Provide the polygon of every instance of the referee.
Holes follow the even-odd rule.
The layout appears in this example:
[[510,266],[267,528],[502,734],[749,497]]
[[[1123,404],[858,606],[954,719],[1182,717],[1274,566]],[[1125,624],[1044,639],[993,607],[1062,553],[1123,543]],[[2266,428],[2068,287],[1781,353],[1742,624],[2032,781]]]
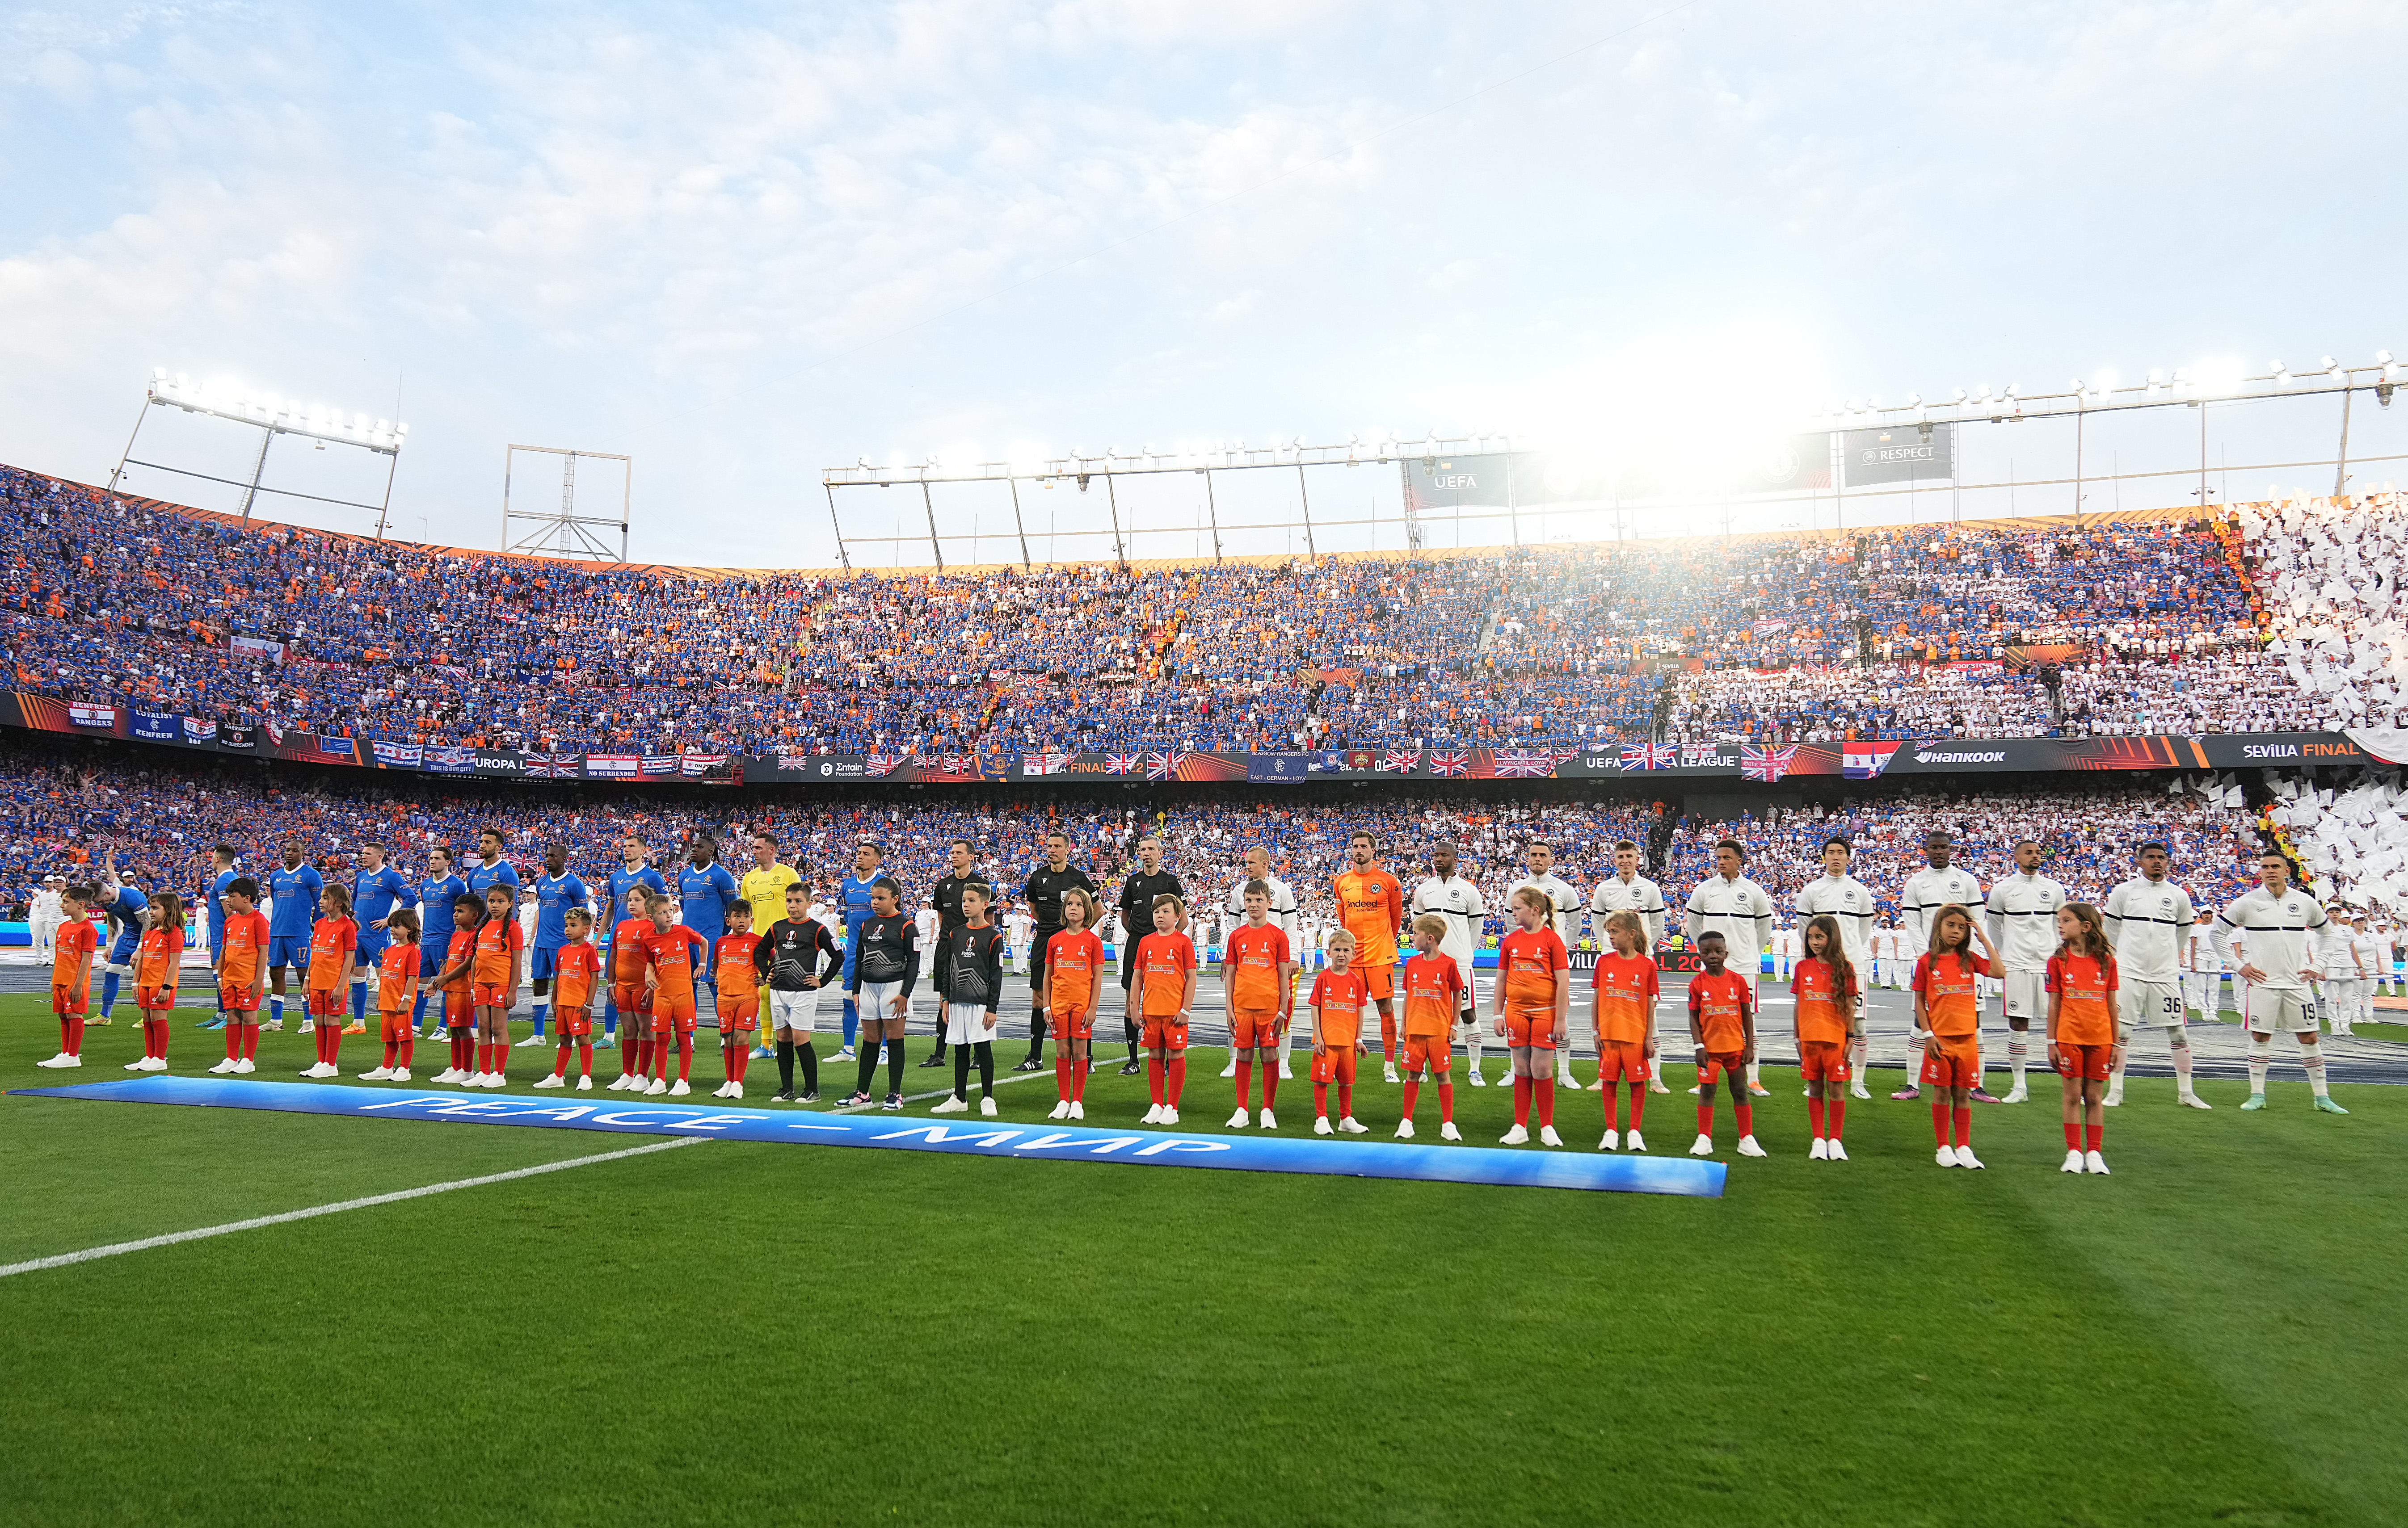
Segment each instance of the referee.
[[[1152,911],[1156,896],[1168,894],[1185,898],[1181,879],[1163,868],[1164,847],[1158,834],[1147,833],[1138,843],[1140,868],[1125,878],[1117,904],[1125,932],[1119,949],[1121,983],[1125,992],[1130,987],[1135,970],[1133,952],[1139,931],[1152,928]],[[1124,1021],[1129,1055],[1121,1075],[1131,1076],[1140,1072],[1138,1026],[1135,1018],[1125,1011]]]
[[[966,838],[954,838],[950,844],[948,872],[936,881],[930,896],[939,920],[937,943],[931,957],[934,962],[932,991],[941,993],[950,990],[947,983],[953,933],[967,924],[962,899],[967,889],[979,888],[991,907],[996,898],[988,878],[976,868],[974,846]],[[920,1064],[924,1068],[942,1065],[946,1059],[946,1032],[941,1007],[934,1052]]]
[[1100,901],[1100,891],[1086,874],[1069,864],[1069,842],[1062,831],[1049,831],[1044,839],[1045,861],[1028,876],[1022,896],[1036,922],[1029,968],[1031,993],[1031,1047],[1027,1057],[1014,1070],[1030,1073],[1041,1069],[1046,1011],[1044,951],[1051,936],[1063,928],[1061,907],[1063,893],[1076,887]]

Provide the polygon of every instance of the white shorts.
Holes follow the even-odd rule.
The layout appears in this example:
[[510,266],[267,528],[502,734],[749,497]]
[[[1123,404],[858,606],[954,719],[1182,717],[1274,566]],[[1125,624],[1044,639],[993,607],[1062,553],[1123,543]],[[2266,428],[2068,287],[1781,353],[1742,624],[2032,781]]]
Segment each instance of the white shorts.
[[2184,1025],[2187,1018],[2183,992],[2177,983],[2130,982],[2121,986],[2118,994],[2118,1016],[2121,1026],[2128,1030],[2144,1027],[2174,1028]]
[[901,994],[902,985],[900,981],[879,983],[864,981],[857,988],[857,1011],[864,1023],[891,1021],[896,1017],[893,1011],[894,1000]]
[[787,991],[772,989],[767,993],[772,1030],[788,1030],[806,1039],[814,1034],[819,1002],[824,989]]
[[2276,989],[2245,985],[2243,995],[2243,1009],[2247,1026],[2253,1035],[2271,1035],[2278,1033],[2311,1034],[2319,1028],[2311,992],[2304,989]]
[[991,1029],[986,1022],[988,1008],[982,1004],[945,1003],[942,1008],[944,1037],[948,1045],[960,1046],[993,1040],[1000,1034],[999,1026]]
[[2044,971],[2008,971],[2004,976],[2004,1007],[2007,1017],[2038,1021],[2044,1020],[2047,1012]]

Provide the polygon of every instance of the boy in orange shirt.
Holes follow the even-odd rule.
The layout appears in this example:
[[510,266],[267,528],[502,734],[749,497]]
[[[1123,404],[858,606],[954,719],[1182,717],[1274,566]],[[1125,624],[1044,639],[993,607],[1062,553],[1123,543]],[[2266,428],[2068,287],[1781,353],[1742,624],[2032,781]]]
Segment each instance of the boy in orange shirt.
[[1277,1068],[1291,1011],[1295,965],[1285,930],[1268,921],[1269,888],[1264,881],[1249,880],[1242,893],[1247,921],[1224,938],[1222,973],[1236,1072],[1237,1110],[1226,1123],[1231,1130],[1248,1127],[1254,1068],[1258,1061],[1262,1066],[1264,1101],[1259,1122],[1264,1129],[1276,1129],[1274,1104],[1278,1078]]
[[577,1050],[580,1066],[577,1091],[592,1091],[594,995],[601,984],[602,959],[600,950],[589,941],[595,919],[583,907],[570,907],[565,911],[563,924],[567,941],[555,952],[553,967],[553,1014],[558,1023],[558,1046],[554,1073],[533,1085],[538,1089],[562,1088],[572,1047]]
[[254,1070],[259,1030],[258,1012],[265,986],[265,956],[270,938],[270,921],[257,909],[258,883],[247,875],[229,881],[220,895],[225,913],[224,929],[211,956],[218,982],[220,1005],[227,1014],[225,1060],[208,1069],[213,1075],[248,1074]]
[[1732,1095],[1741,1155],[1761,1158],[1767,1154],[1753,1137],[1752,1106],[1747,1092],[1747,1064],[1755,1056],[1756,1039],[1752,994],[1748,982],[1727,968],[1727,946],[1721,933],[1710,930],[1701,935],[1697,947],[1705,971],[1692,978],[1689,989],[1690,1025],[1699,1078],[1698,1134],[1689,1154],[1711,1156],[1714,1087],[1718,1076],[1727,1083]]
[[1515,1123],[1500,1139],[1503,1144],[1526,1144],[1529,1138],[1527,1125],[1535,1098],[1541,1123],[1541,1141],[1547,1146],[1563,1145],[1553,1126],[1555,1048],[1567,1042],[1570,985],[1568,950],[1550,922],[1551,906],[1545,893],[1526,885],[1513,894],[1512,909],[1520,927],[1501,937],[1498,949],[1499,978],[1495,991],[1493,1030],[1506,1037],[1512,1062]]
[[1594,1015],[1599,1055],[1598,1083],[1606,1128],[1599,1149],[1615,1151],[1627,1144],[1618,1130],[1616,1082],[1627,1082],[1630,1121],[1627,1140],[1627,1150],[1643,1152],[1646,1149],[1641,1131],[1648,1088],[1656,1069],[1655,1007],[1661,991],[1656,963],[1647,951],[1645,925],[1638,912],[1626,908],[1611,913],[1604,925],[1612,949],[1600,957],[1594,975]]
[[1141,1020],[1141,1041],[1150,1051],[1149,1077],[1152,1103],[1142,1123],[1178,1124],[1178,1105],[1184,1082],[1188,1028],[1197,980],[1197,962],[1193,941],[1178,928],[1184,907],[1178,896],[1167,893],[1156,897],[1153,909],[1155,931],[1140,939],[1135,951],[1136,964],[1128,1002],[1131,1016]]
[[515,912],[516,892],[509,884],[495,883],[485,892],[486,917],[475,935],[470,997],[478,1026],[477,1049],[480,1070],[466,1085],[495,1090],[507,1088],[506,1065],[510,1047],[509,1018],[523,971],[525,935]]
[[1809,1160],[1848,1160],[1842,1139],[1854,1049],[1862,1032],[1859,1013],[1860,979],[1845,951],[1841,927],[1834,914],[1819,914],[1809,920],[1801,935],[1803,956],[1794,967],[1791,987],[1795,1030],[1813,1136]]
[[1414,1137],[1413,1113],[1424,1077],[1436,1076],[1441,1113],[1440,1138],[1454,1142],[1462,1138],[1453,1120],[1452,1034],[1468,985],[1454,958],[1439,949],[1449,930],[1445,918],[1436,913],[1426,913],[1413,921],[1412,935],[1416,953],[1405,962],[1399,977],[1405,998],[1402,1114],[1397,1132],[1398,1139]]
[[89,1008],[91,967],[99,943],[97,931],[86,912],[99,894],[97,887],[71,886],[62,894],[62,923],[54,937],[52,992],[53,1010],[61,1028],[62,1050],[53,1057],[36,1064],[46,1068],[80,1068],[80,1040]]
[[1372,1001],[1378,1005],[1383,1033],[1385,1081],[1399,1081],[1396,1062],[1396,1023],[1393,999],[1398,932],[1403,921],[1403,891],[1399,879],[1374,862],[1378,845],[1371,833],[1359,831],[1350,836],[1350,867],[1336,878],[1333,887],[1340,925],[1357,939],[1355,969]]
[[2068,1150],[2060,1171],[2104,1176],[2110,1172],[2102,1154],[2104,1090],[2117,1062],[2119,975],[2114,951],[2105,934],[2101,913],[2091,904],[2075,902],[2059,908],[2055,918],[2061,946],[2046,964],[2044,988],[2050,998],[2047,1030],[2049,1064],[2061,1075],[2063,1128]]
[[474,893],[463,893],[454,898],[454,928],[440,969],[429,984],[443,996],[443,1018],[450,1048],[450,1066],[432,1080],[437,1082],[467,1086],[477,1075],[469,1070],[473,1050],[474,1016],[472,974],[478,933],[485,918],[485,902]]
[[714,1092],[714,1097],[742,1099],[744,1076],[757,1028],[760,1004],[755,953],[762,937],[752,931],[751,903],[740,898],[725,904],[727,932],[714,943],[712,961],[717,977],[715,988],[722,1041],[724,1081]]
[[[1932,1108],[1939,1166],[1981,1169],[1984,1165],[1971,1150],[1971,1097],[1981,1082],[1977,979],[1993,974],[1996,951],[1985,931],[1963,905],[1948,904],[1931,917],[1928,950],[1918,960],[1910,984],[1916,994],[1915,1035],[1925,1036],[1920,1081],[1936,1086]],[[1987,957],[1972,954],[1971,946],[1978,938]]]
[[[650,956],[640,935],[646,931],[646,904],[629,907],[627,914],[612,931],[609,945],[610,1002],[615,1012],[626,1018],[618,1034],[622,1072],[608,1087],[609,1091],[645,1092],[654,1047],[651,1014],[643,1006],[648,999],[646,981]],[[631,901],[639,903],[646,890],[639,886],[629,893]]]
[[1327,964],[1316,978],[1307,999],[1313,1014],[1312,1075],[1316,1116],[1313,1134],[1328,1136],[1334,1133],[1328,1110],[1328,1091],[1333,1082],[1339,1089],[1340,1118],[1334,1130],[1357,1135],[1369,1131],[1353,1118],[1351,1106],[1358,1056],[1365,1050],[1360,1039],[1361,1011],[1369,995],[1364,980],[1351,964],[1356,943],[1354,935],[1341,929],[1331,935],[1326,951]]
[[[652,928],[637,935],[647,953],[648,965],[642,1007],[651,1013],[653,1031],[652,1067],[647,1095],[690,1093],[689,1078],[697,1018],[693,982],[696,960],[708,960],[710,945],[699,932],[674,921],[676,904],[665,892],[651,893],[647,905]],[[678,1077],[673,1085],[666,1080],[666,1057],[673,1048],[678,1055]]]
[[415,1008],[423,956],[420,943],[423,926],[416,911],[406,907],[392,910],[386,923],[392,938],[378,958],[378,998],[380,1034],[385,1048],[382,1065],[359,1074],[362,1079],[410,1081],[415,1035]]
[[142,1015],[145,1046],[143,1059],[126,1065],[125,1070],[142,1072],[167,1070],[166,1055],[184,940],[182,902],[175,893],[160,892],[148,898],[144,931],[136,949],[134,964],[136,1004]]
[[1096,1001],[1096,978],[1105,960],[1104,946],[1094,931],[1097,904],[1082,888],[1069,887],[1062,893],[1061,910],[1065,927],[1049,937],[1041,956],[1046,988],[1046,1010],[1056,1035],[1057,1103],[1049,1114],[1049,1119],[1083,1119],[1083,1090],[1090,1067]]
[[318,1061],[298,1074],[304,1078],[323,1079],[338,1077],[338,1059],[350,984],[356,961],[358,928],[351,917],[349,892],[339,884],[326,884],[320,893],[321,916],[314,924],[310,938],[305,1011],[313,1025]]

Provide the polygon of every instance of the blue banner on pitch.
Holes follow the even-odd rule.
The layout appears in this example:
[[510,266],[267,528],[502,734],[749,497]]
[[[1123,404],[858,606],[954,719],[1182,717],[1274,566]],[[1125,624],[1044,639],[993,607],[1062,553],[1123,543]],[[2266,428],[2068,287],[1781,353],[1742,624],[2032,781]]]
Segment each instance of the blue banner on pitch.
[[932,1151],[971,1155],[1720,1197],[1726,1166],[1711,1160],[1300,1137],[1191,1135],[1164,1131],[961,1119],[925,1120],[885,1113],[852,1114],[545,1099],[195,1077],[153,1076],[16,1092],[33,1096],[578,1130],[645,1135],[699,1135],[750,1141]]

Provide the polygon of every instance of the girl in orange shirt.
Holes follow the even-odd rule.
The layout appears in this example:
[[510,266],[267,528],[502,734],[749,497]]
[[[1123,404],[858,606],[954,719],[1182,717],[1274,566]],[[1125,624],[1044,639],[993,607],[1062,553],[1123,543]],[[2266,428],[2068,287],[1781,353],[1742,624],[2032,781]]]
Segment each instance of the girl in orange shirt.
[[126,1066],[128,1071],[151,1072],[167,1070],[166,1055],[181,956],[184,947],[182,901],[175,893],[160,892],[149,897],[145,929],[137,948],[135,965],[136,1005],[142,1015],[145,1046],[142,1059]]
[[509,885],[496,883],[485,893],[486,919],[477,929],[471,974],[471,998],[477,1021],[479,1071],[466,1085],[498,1090],[507,1087],[506,1065],[509,1048],[509,1017],[523,972],[524,934],[515,914],[515,893]]
[[1599,1147],[1607,1151],[1620,1150],[1626,1143],[1618,1131],[1616,1081],[1627,1081],[1631,1118],[1626,1144],[1630,1150],[1643,1152],[1646,1149],[1641,1131],[1649,1080],[1656,1076],[1656,1051],[1655,1009],[1661,989],[1656,962],[1645,950],[1645,928],[1638,913],[1624,908],[1610,914],[1604,925],[1612,950],[1599,959],[1594,977],[1594,1016],[1599,1052],[1598,1082],[1606,1128]]
[[1828,913],[1811,918],[1801,935],[1804,953],[1792,976],[1793,1017],[1813,1137],[1809,1160],[1849,1160],[1841,1140],[1852,1068],[1850,1055],[1853,1043],[1863,1033],[1858,1013],[1859,978],[1846,954],[1838,920]]
[[1493,1025],[1495,1032],[1506,1036],[1512,1059],[1515,1123],[1500,1139],[1504,1145],[1528,1141],[1527,1123],[1535,1099],[1541,1123],[1541,1142],[1551,1147],[1564,1144],[1552,1126],[1555,1080],[1555,1051],[1567,1038],[1570,986],[1568,950],[1548,922],[1551,910],[1545,893],[1526,885],[1513,894],[1512,907],[1521,926],[1500,939]]
[[2101,1154],[2104,1089],[2118,1059],[2117,970],[2114,949],[2104,934],[2102,914],[2091,904],[2076,902],[2058,908],[2055,921],[2062,943],[2046,965],[2048,1060],[2061,1077],[2063,1128],[2068,1150],[2060,1171],[2105,1176],[2109,1171]]
[[1084,890],[1075,887],[1065,890],[1060,903],[1064,927],[1049,938],[1041,960],[1047,989],[1045,1008],[1056,1035],[1057,1103],[1048,1116],[1051,1120],[1083,1119],[1083,1091],[1092,1062],[1090,1054],[1096,1002],[1096,978],[1105,963],[1102,942],[1093,930],[1097,904]]
[[380,958],[378,1001],[384,1058],[381,1065],[360,1074],[362,1079],[411,1081],[410,1064],[416,1035],[414,1017],[423,962],[422,925],[414,909],[398,907],[389,915],[388,925],[392,937]]
[[327,884],[321,891],[322,916],[313,926],[309,948],[306,1011],[313,1022],[318,1062],[299,1074],[307,1078],[329,1078],[338,1075],[338,1061],[347,993],[356,962],[357,926],[351,917],[349,892],[339,884]]
[[1184,919],[1184,905],[1175,894],[1157,895],[1153,910],[1155,932],[1140,939],[1135,951],[1136,971],[1128,1000],[1131,1018],[1142,1018],[1142,1041],[1151,1052],[1149,1075],[1153,1102],[1142,1123],[1179,1124],[1178,1106],[1186,1076],[1185,1053],[1197,978],[1197,962],[1193,941],[1178,929]]

